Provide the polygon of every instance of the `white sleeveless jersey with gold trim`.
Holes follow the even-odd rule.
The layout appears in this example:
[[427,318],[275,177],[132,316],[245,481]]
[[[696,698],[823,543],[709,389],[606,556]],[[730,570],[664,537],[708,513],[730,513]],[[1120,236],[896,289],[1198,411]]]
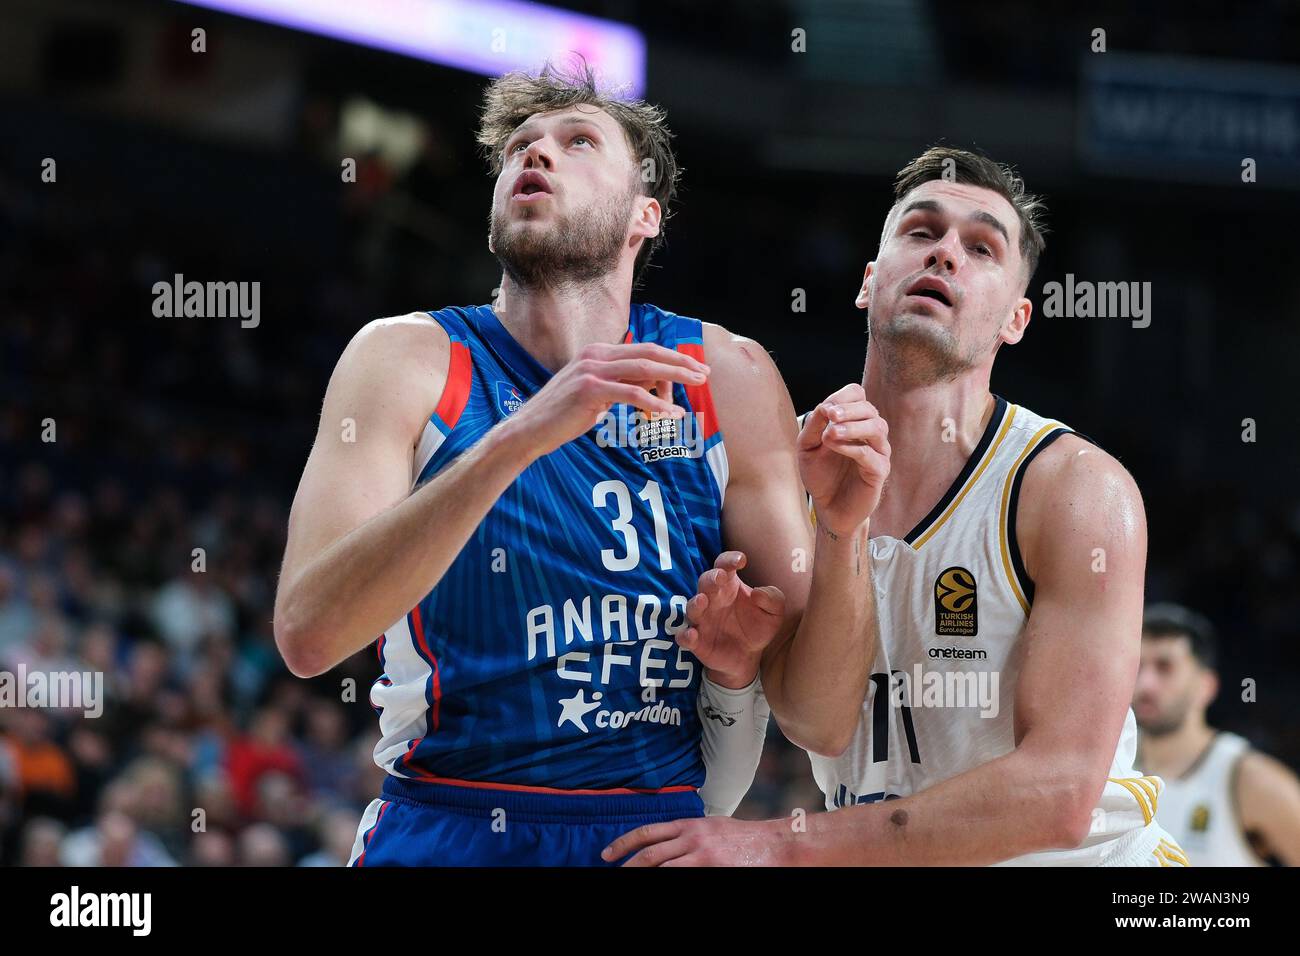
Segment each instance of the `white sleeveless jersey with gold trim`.
[[1265,865],[1251,847],[1243,832],[1235,794],[1236,777],[1240,759],[1251,749],[1248,740],[1233,733],[1219,732],[1190,769],[1180,777],[1167,780],[1161,799],[1158,816],[1161,824],[1186,851],[1189,858],[1196,866],[1225,866],[1240,867]]
[[[903,539],[879,535],[869,540],[881,635],[859,724],[850,747],[835,760],[810,753],[814,775],[825,796],[828,809],[909,796],[1014,750],[1013,705],[1033,587],[1021,561],[1015,537],[1015,514],[1023,472],[1035,456],[1070,428],[995,397],[995,410],[976,448],[943,500]],[[1131,710],[1127,715],[1103,794],[1093,814],[1092,830],[1079,848],[1041,852],[1006,861],[1013,865],[1180,865],[1183,855],[1152,820],[1163,782],[1133,770],[1137,728]]]

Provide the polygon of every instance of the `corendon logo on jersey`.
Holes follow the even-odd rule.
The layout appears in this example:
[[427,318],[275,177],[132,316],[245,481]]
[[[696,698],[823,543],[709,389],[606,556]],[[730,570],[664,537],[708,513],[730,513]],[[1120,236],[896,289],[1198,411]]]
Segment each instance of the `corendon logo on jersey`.
[[506,415],[512,414],[523,404],[525,400],[516,387],[506,382],[498,380],[496,384],[497,400],[501,411]]
[[596,711],[593,720],[597,728],[621,729],[635,723],[645,723],[678,726],[682,726],[682,716],[679,708],[655,699],[654,686],[647,688],[643,699],[655,700],[636,710],[611,710],[602,708],[601,702],[604,695],[599,691],[593,692],[590,703],[586,698],[585,689],[579,688],[574,696],[560,701],[561,713],[557,723],[558,728],[570,723],[585,734],[590,732],[585,720],[592,711]]

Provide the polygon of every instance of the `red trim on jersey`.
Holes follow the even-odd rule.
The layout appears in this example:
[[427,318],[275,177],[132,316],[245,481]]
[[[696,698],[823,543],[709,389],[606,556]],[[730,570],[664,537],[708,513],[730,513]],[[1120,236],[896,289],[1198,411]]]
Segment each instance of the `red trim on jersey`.
[[[410,613],[418,649],[423,652],[422,657],[431,664],[431,672],[433,700],[430,712],[429,733],[435,732],[439,729],[441,692],[440,681],[440,671],[436,657],[432,653],[427,643],[419,610],[418,604]],[[412,740],[407,750],[398,762],[403,768],[420,772],[409,766],[409,761],[422,741],[427,737],[428,733]]]
[[450,361],[447,380],[440,400],[434,412],[449,429],[454,428],[468,401],[472,380],[472,359],[468,348],[464,343],[452,341],[451,346]]
[[[683,386],[692,409],[699,417],[703,439],[707,440],[720,430],[708,382],[697,386],[688,385]],[[705,363],[703,346],[696,343],[680,343],[676,346],[678,351],[695,359],[701,363]]]
[[414,781],[464,787],[474,789],[482,789],[562,795],[627,795],[634,794],[649,795],[682,792],[693,792],[698,788],[688,785],[680,785],[657,789],[643,788],[581,789],[565,789],[536,786],[498,783],[486,781],[473,781],[442,777],[415,770],[417,776],[410,778]]
[[628,344],[633,342],[633,334],[631,328],[629,327],[622,344]]
[[364,838],[364,844],[362,852],[357,859],[356,866],[360,867],[364,866],[364,862],[369,844],[383,816],[391,802],[386,801],[381,804],[380,810],[375,823],[367,832]]
[[[426,641],[418,604],[411,612],[417,641],[425,656],[432,664],[432,682],[433,698],[431,723],[434,733],[438,730],[440,723],[440,701],[441,697],[440,676],[440,671],[436,657],[432,653]],[[415,745],[410,749],[414,750]]]

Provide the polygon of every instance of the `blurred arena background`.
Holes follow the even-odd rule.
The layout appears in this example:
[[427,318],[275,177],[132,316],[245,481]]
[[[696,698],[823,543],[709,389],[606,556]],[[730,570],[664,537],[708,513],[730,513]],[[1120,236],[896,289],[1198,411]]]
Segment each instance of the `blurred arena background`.
[[[258,4],[7,0],[0,32],[0,668],[103,671],[108,686],[105,715],[0,708],[0,863],[337,865],[346,859],[360,811],[381,784],[370,754],[379,729],[366,695],[378,667],[372,651],[309,683],[290,677],[277,655],[269,622],[289,505],[312,440],[329,371],[353,332],[375,316],[488,300],[500,274],[485,245],[491,182],[472,142],[484,66],[455,54],[504,37],[504,53],[545,56],[547,37],[527,45],[534,5],[413,0],[303,6],[410,17],[413,44],[426,7],[455,27],[428,59],[204,8]],[[852,302],[890,202],[892,172],[932,142],[978,147],[1016,166],[1050,204],[1048,249],[1029,292],[1040,308],[1044,283],[1077,279],[1151,282],[1151,321],[1035,316],[1026,340],[999,361],[994,390],[1068,422],[1119,457],[1144,490],[1150,525],[1148,599],[1186,602],[1219,626],[1223,690],[1210,718],[1300,768],[1300,438],[1294,388],[1300,336],[1294,221],[1300,201],[1300,4],[1157,2],[1043,13],[1035,2],[951,5],[910,0],[584,0],[546,8],[604,18],[560,29],[598,65],[624,70],[670,113],[685,187],[642,297],[754,337],[773,352],[801,411],[861,374],[865,324]],[[261,320],[155,317],[151,287],[180,273],[190,280],[261,282]],[[822,807],[806,758],[773,728],[757,781],[738,815],[754,818]],[[357,160],[356,182],[340,181],[346,157]],[[207,572],[192,573],[193,549],[204,548]],[[1242,680],[1257,682],[1257,700],[1242,702]],[[1255,159],[1256,181],[1243,181],[1243,159]]]

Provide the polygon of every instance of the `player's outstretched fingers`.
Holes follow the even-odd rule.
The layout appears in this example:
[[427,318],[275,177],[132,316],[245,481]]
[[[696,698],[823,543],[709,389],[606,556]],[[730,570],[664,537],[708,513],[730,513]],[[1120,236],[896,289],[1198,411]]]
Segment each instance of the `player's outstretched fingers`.
[[708,595],[703,593],[698,593],[688,600],[686,607],[686,617],[689,624],[698,624],[701,619],[703,614],[707,611],[710,605],[710,600]]
[[784,613],[785,603],[785,596],[779,587],[769,585],[751,589],[751,598],[756,606],[765,613],[779,615]]
[[838,442],[868,442],[878,445],[885,440],[888,432],[887,426],[881,417],[861,419],[849,419],[839,422],[829,422],[823,436],[823,443],[832,444]]
[[710,606],[717,610],[721,610],[734,600],[739,588],[739,579],[735,573],[719,569],[712,569],[702,574],[698,582],[699,595],[707,598]]
[[675,640],[677,645],[684,650],[689,651],[695,651],[699,641],[699,632],[693,627],[688,627],[677,633]]
[[580,351],[579,357],[601,361],[612,361],[634,359],[644,359],[665,364],[678,366],[702,372],[706,375],[710,372],[710,366],[683,352],[654,343],[590,343]]
[[828,420],[833,423],[873,419],[877,419],[884,422],[877,409],[872,403],[865,401],[855,401],[832,406],[828,410]]
[[736,571],[742,570],[747,565],[747,557],[744,552],[736,550],[729,550],[721,553],[715,561],[713,567],[717,569]]
[[691,851],[692,847],[688,841],[681,839],[675,839],[669,841],[652,845],[638,852],[621,865],[625,867],[653,867],[672,866],[676,861],[684,859]]
[[747,565],[747,557],[742,551],[723,551],[715,561],[713,568],[705,572],[700,576],[698,584],[700,593],[717,596],[725,600],[731,598],[740,583],[736,573]]
[[844,413],[842,409],[846,406],[865,401],[865,393],[860,384],[854,383],[843,387],[817,405],[807,417],[797,439],[797,448],[807,451],[817,448],[821,443],[823,434],[828,423],[840,420]]
[[610,863],[647,846],[675,839],[682,831],[681,821],[668,821],[660,823],[642,825],[620,836],[601,852],[601,858]]
[[843,405],[856,402],[866,401],[865,391],[860,383],[851,383],[839,389],[827,398],[823,404],[838,405]]
[[885,452],[879,451],[870,444],[842,443],[837,442],[826,446],[835,452],[854,461],[864,476],[873,476],[872,480],[887,478],[890,471],[889,445],[884,446]]
[[687,412],[684,408],[656,396],[640,385],[592,378],[588,387],[588,395],[609,404],[622,403],[630,405],[648,412],[677,419],[683,418]]
[[[629,358],[590,363],[587,369],[609,380],[642,383],[652,386],[660,382],[678,382],[684,385],[702,385],[707,379],[707,374],[694,368],[654,361],[646,358]],[[671,388],[663,397],[671,398]]]

